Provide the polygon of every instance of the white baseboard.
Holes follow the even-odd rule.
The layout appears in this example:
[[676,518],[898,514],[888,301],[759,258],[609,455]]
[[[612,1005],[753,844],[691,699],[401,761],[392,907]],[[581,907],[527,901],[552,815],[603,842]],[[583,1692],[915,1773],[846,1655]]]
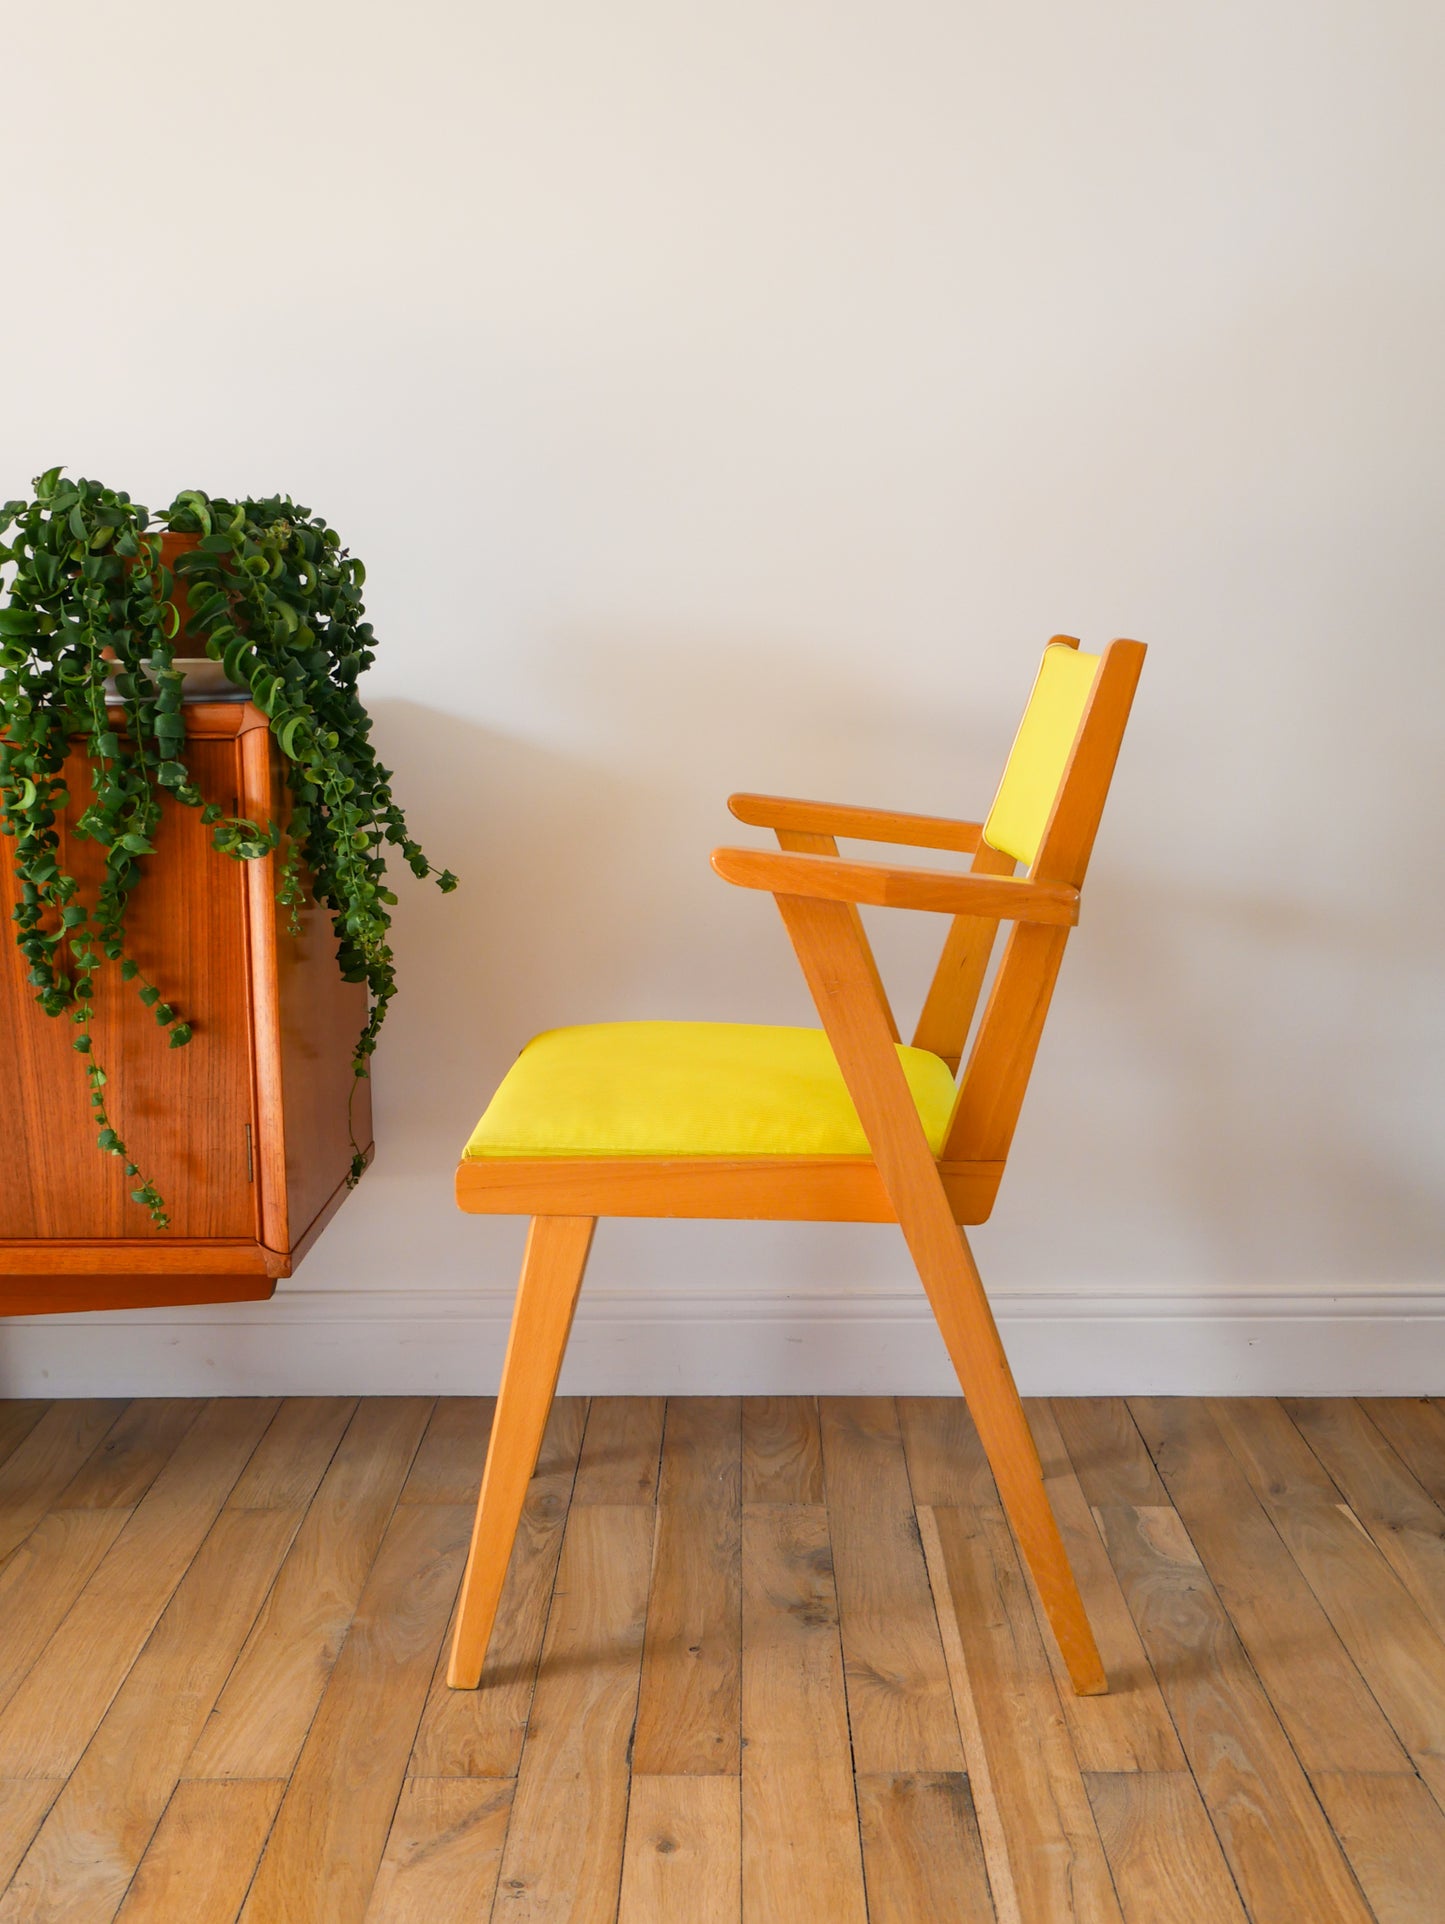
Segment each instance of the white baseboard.
[[[500,1373],[511,1294],[468,1289],[320,1290],[282,1286],[271,1302],[0,1320],[0,1396],[491,1393]],[[1445,1282],[1415,1285],[1103,1291],[1094,1286],[996,1291],[993,1306],[1025,1394],[1420,1394],[1445,1392]],[[561,1384],[567,1393],[952,1393],[957,1386],[921,1291],[882,1289],[786,1294],[584,1290]]]

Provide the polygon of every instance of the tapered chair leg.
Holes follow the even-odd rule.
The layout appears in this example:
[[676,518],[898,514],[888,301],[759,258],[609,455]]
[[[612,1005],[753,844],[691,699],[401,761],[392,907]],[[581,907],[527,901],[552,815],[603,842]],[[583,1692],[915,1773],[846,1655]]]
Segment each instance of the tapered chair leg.
[[1042,1466],[972,1253],[954,1218],[871,980],[869,965],[843,903],[778,895],[777,900],[970,1409],[1002,1499],[1077,1694],[1105,1693],[1107,1680],[1047,1494]]
[[[1047,1493],[1040,1457],[967,1238],[960,1229],[956,1234],[966,1273],[961,1291],[955,1286],[948,1314],[937,1314],[941,1329],[1002,1500],[1077,1695],[1106,1693],[1109,1684]],[[931,1286],[928,1291],[938,1313],[938,1298]]]
[[535,1468],[552,1403],[595,1225],[595,1217],[539,1217],[531,1221],[462,1589],[447,1679],[452,1688],[473,1689],[478,1685],[528,1485]]
[[1041,1462],[971,1249],[962,1230],[953,1224],[937,1180],[895,1197],[901,1225],[977,1430],[1005,1510],[1033,1579],[1076,1695],[1105,1694],[1108,1681],[1046,1489]]

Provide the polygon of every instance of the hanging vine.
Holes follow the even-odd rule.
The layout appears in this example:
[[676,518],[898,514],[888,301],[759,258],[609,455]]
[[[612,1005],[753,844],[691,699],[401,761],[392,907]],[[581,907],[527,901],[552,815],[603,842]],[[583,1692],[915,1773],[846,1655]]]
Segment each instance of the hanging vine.
[[[353,1055],[354,1078],[364,1078],[396,986],[385,850],[395,848],[414,874],[450,892],[457,878],[434,868],[412,836],[369,740],[371,723],[356,686],[375,656],[361,596],[365,570],[322,519],[282,497],[230,501],[187,490],[157,519],[127,495],[52,468],[33,482],[34,496],[0,506],[0,583],[9,588],[0,612],[0,832],[13,840],[15,937],[36,1000],[45,1014],[74,1024],[100,1150],[123,1160],[133,1196],[159,1228],[168,1222],[162,1195],[132,1157],[111,1115],[107,1072],[95,1056],[91,1019],[98,973],[113,964],[177,1048],[191,1042],[191,1025],[126,951],[126,904],[154,848],[165,796],[200,811],[219,853],[243,861],[279,852],[280,896],[295,934],[307,888],[330,913],[343,978],[368,986],[368,1013]],[[267,716],[283,761],[292,804],[285,830],[226,813],[202,795],[187,766],[183,671],[176,665],[178,576],[189,599],[191,633]],[[61,861],[60,824],[70,803],[64,769],[77,740],[89,763],[90,795],[71,832],[98,845],[104,866],[89,900]],[[172,573],[161,560],[161,530],[196,537]],[[352,1185],[365,1166],[353,1133]]]

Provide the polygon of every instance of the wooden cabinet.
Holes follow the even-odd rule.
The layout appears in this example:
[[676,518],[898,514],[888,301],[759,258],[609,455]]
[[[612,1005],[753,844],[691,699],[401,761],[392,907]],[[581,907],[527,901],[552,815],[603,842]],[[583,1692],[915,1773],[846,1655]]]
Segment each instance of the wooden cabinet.
[[[16,886],[6,844],[0,841],[0,1314],[263,1298],[290,1272],[344,1198],[352,1153],[348,1101],[357,1143],[371,1154],[370,1084],[352,1085],[353,1050],[367,1013],[364,987],[341,981],[327,912],[307,906],[300,937],[289,935],[276,905],[275,860],[241,863],[216,852],[198,811],[171,804],[129,905],[129,947],[145,974],[193,1025],[192,1043],[175,1050],[114,967],[97,979],[94,1057],[107,1069],[111,1117],[141,1168],[166,1198],[172,1226],[158,1231],[135,1202],[121,1163],[96,1148],[82,1058],[73,1050],[71,1023],[46,1017],[33,1002],[9,921]],[[284,819],[287,795],[266,718],[248,702],[188,704],[189,764],[206,799],[262,822]],[[97,848],[67,832],[87,801],[88,778],[82,758],[73,775],[63,861],[86,882],[100,865]]]

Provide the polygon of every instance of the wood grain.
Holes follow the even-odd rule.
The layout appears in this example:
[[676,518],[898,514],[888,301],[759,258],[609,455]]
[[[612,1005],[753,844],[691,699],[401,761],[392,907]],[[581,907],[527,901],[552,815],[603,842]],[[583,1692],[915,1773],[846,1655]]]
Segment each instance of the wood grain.
[[[865,959],[873,993],[883,1014],[888,1033],[895,1043],[902,1039],[860,908],[850,901],[847,912],[855,940]],[[834,835],[781,825],[775,829],[779,848],[787,851],[838,858],[840,852]]]
[[[1125,1924],[1424,1923],[1445,1880],[1445,1816],[1377,1707],[1363,1716],[1331,1679],[1357,1655],[1411,1739],[1429,1745],[1429,1692],[1445,1672],[1445,1649],[1339,1484],[1386,1534],[1424,1526],[1420,1404],[1382,1411],[1417,1462],[1363,1433],[1359,1408],[1163,1399],[1032,1407],[1049,1485],[1070,1538],[1090,1525],[1076,1556],[1091,1602],[1118,1586],[1186,1768],[1137,1769],[1148,1745],[1133,1726],[1102,1734],[1051,1663],[979,1439],[958,1397],[885,1401],[827,1398],[821,1440],[813,1400],[670,1399],[653,1502],[568,1507],[588,1406],[557,1401],[530,1488],[498,1635],[515,1656],[474,1693],[446,1689],[444,1637],[469,1506],[443,1502],[481,1450],[480,1405],[458,1398],[432,1412],[429,1448],[397,1454],[395,1404],[361,1402],[348,1429],[353,1502],[337,1503],[345,1398],[209,1404],[184,1432],[178,1404],[132,1405],[0,1569],[0,1741],[0,1916],[38,1923],[120,1917],[123,1924],[234,1924],[249,1890],[253,1923],[353,1924],[469,1916],[737,1922],[772,1921],[887,1924],[924,1918],[1079,1924],[1109,1902],[1097,1869],[1105,1861]],[[372,1529],[371,1478],[401,1493],[290,1780],[185,1776],[232,1657],[249,1643],[303,1513],[332,1502],[329,1530]],[[865,1598],[885,1595],[895,1573],[866,1566],[873,1505],[912,1501],[967,1771],[855,1772],[844,1673],[848,1558]],[[829,1503],[757,1502],[744,1511],[743,1735],[727,1691],[696,1688],[738,1660],[737,1618],[728,1634],[726,1530],[746,1486],[768,1497],[815,1488]],[[1277,1678],[1295,1722],[1315,1651],[1337,1726],[1313,1737],[1343,1767],[1305,1772],[1271,1695]],[[636,1769],[702,1731],[723,1732],[740,1772]],[[654,1636],[697,1621],[702,1655],[647,1682]],[[918,1624],[904,1608],[896,1656],[875,1610],[876,1662],[906,1671]],[[1205,1567],[1212,1558],[1228,1591],[1259,1645],[1250,1658]],[[1124,1769],[1081,1772],[1078,1756],[1117,1738]],[[619,1412],[593,1438],[646,1433],[650,1417]],[[879,1529],[871,1554],[891,1564],[893,1540]],[[1135,1506],[1118,1495],[1159,1490],[1165,1502]]]
[[829,1528],[839,1610],[854,1768],[859,1775],[960,1772],[963,1760],[937,1622],[917,1530],[897,1414],[891,1397],[828,1398],[820,1400]]
[[743,1510],[743,1754],[742,1785],[743,1907],[750,1924],[797,1924],[798,1919],[827,1918],[830,1924],[865,1924],[866,1908],[851,1764],[843,1668],[825,1510],[817,1507],[767,1505]]
[[423,1398],[367,1398],[360,1405],[319,1486],[273,1588],[186,1767],[187,1777],[278,1778],[290,1774],[355,1614],[379,1546],[430,1414],[430,1400]]
[[8,1883],[16,1867],[23,1857],[53,1802],[63,1788],[64,1780],[60,1778],[20,1778],[0,1781],[0,1890]]
[[1053,1400],[1054,1415],[1077,1480],[1091,1506],[1123,1502],[1138,1507],[1166,1507],[1170,1499],[1126,1402],[1123,1398],[1085,1397]]
[[[410,1766],[422,1776],[515,1776],[522,1750],[587,1411],[584,1399],[560,1398],[553,1403],[536,1470],[528,1486],[502,1594],[484,1690],[458,1691],[448,1687],[445,1649],[430,1688]],[[446,1639],[449,1648],[456,1619]]]
[[180,1770],[257,1611],[301,1514],[272,1510],[222,1513],[193,1561],[49,1814],[0,1902],[2,1924],[109,1924],[121,1902],[180,1774]]
[[1445,1508],[1445,1410],[1428,1398],[1368,1398],[1360,1400],[1360,1406],[1435,1502]]
[[529,1484],[539,1458],[595,1226],[592,1218],[534,1217],[528,1230],[490,1438],[454,1625],[447,1680],[454,1689],[476,1689],[490,1643]]
[[574,1506],[588,1504],[616,1505],[632,1503],[651,1506],[655,1501],[663,1434],[665,1399],[661,1397],[596,1398],[590,1407],[572,1499]]
[[633,1757],[637,1776],[736,1775],[739,1768],[741,1667],[741,1405],[737,1398],[688,1398],[669,1401],[659,1481],[656,1531]]
[[934,1509],[920,1505],[916,1512],[930,1585],[934,1598],[960,1735],[968,1770],[969,1785],[998,1924],[1022,1924],[1003,1822],[957,1618],[952,1605],[943,1550]]
[[569,1517],[525,1749],[517,1777],[512,1819],[502,1863],[499,1900],[509,1924],[545,1924],[564,1916],[570,1924],[610,1924],[617,1911],[628,1801],[629,1746],[636,1710],[653,1532],[652,1510],[638,1504],[575,1506]]
[[1285,1399],[1283,1407],[1438,1636],[1445,1638],[1445,1511],[1435,1502],[1357,1405],[1348,1399]]
[[[591,1216],[842,1222],[894,1222],[896,1214],[875,1163],[868,1157],[768,1155],[744,1160],[727,1157],[589,1157],[578,1161],[556,1156],[464,1159],[454,1173],[457,1205],[469,1213],[571,1216]],[[955,1223],[985,1222],[992,1210],[1003,1168],[1002,1162],[948,1161],[937,1168]]]
[[44,1399],[15,1399],[0,1403],[0,1466],[4,1462],[34,1428],[53,1405]]
[[743,1399],[743,1501],[747,1504],[772,1503],[816,1505],[825,1501],[819,1419],[816,1398],[797,1396],[751,1396]]
[[934,1924],[945,1918],[952,1924],[991,1924],[995,1917],[968,1781],[962,1773],[913,1773],[858,1776],[857,1795],[870,1924]]
[[750,825],[799,831],[807,834],[970,853],[979,846],[982,824],[929,815],[742,792],[729,796],[728,809],[738,819]]
[[738,847],[714,848],[710,860],[715,871],[730,883],[791,897],[1008,920],[1067,928],[1078,921],[1079,893],[1073,885],[974,871],[960,872]]
[[8,1702],[129,1520],[130,1512],[117,1509],[53,1511],[44,1518],[0,1569],[0,1699],[0,1707]]
[[[363,1153],[371,1149],[370,1081],[352,1090],[351,1064],[367,1006],[364,985],[341,982],[328,912],[306,903],[299,938],[277,928],[275,857],[241,864],[216,853],[198,812],[166,800],[146,878],[127,912],[127,951],[192,1025],[194,1039],[185,1050],[168,1050],[148,1008],[112,969],[99,977],[94,1008],[95,1054],[110,1073],[111,1112],[134,1157],[164,1192],[172,1226],[160,1233],[134,1203],[120,1161],[98,1154],[86,1124],[86,1091],[65,1022],[48,1020],[35,1008],[13,948],[0,971],[0,1029],[16,1043],[0,1060],[0,1106],[17,1121],[18,1151],[0,1163],[0,1311],[13,1315],[131,1305],[264,1299],[344,1198],[352,1154],[347,1107]],[[284,822],[289,798],[265,717],[249,702],[187,703],[187,764],[207,800],[262,821]],[[89,893],[99,871],[101,851],[74,833],[90,787],[76,753],[60,853]],[[7,920],[15,886],[12,863],[0,858],[0,919]],[[52,1127],[55,1093],[70,1090],[71,1126]]]
[[1208,1413],[1190,1398],[1137,1398],[1129,1405],[1165,1479],[1167,1490],[1306,1771],[1350,1768],[1391,1771],[1409,1768],[1403,1750]]
[[404,1784],[366,1915],[366,1924],[443,1924],[447,1920],[480,1919],[490,1916],[514,1790],[509,1782],[411,1777]]
[[42,1239],[0,1239],[0,1301],[6,1314],[47,1313],[44,1305],[28,1312],[11,1308],[8,1291],[29,1272],[53,1288],[69,1308],[123,1306],[62,1296],[67,1285],[95,1281],[98,1285],[112,1272],[131,1272],[133,1280],[158,1286],[157,1304],[181,1302],[180,1290],[198,1267],[214,1272],[214,1281],[289,1274],[286,1257],[259,1244],[251,1237],[180,1237],[167,1230],[163,1240],[137,1238],[85,1239],[63,1236]]
[[[246,1170],[244,1123],[252,1118],[245,941],[245,865],[217,855],[199,812],[166,799],[145,878],[127,912],[127,952],[192,1025],[195,1040],[185,1049],[169,1050],[149,1010],[113,968],[97,978],[92,1027],[96,1058],[110,1075],[110,1112],[134,1159],[161,1188],[176,1237],[255,1237],[256,1198]],[[0,1030],[11,1043],[0,1056],[0,1109],[15,1131],[11,1151],[0,1162],[0,1237],[153,1240],[160,1235],[127,1194],[133,1186],[118,1159],[99,1154],[88,1122],[87,1089],[68,1022],[46,1018],[34,1005],[8,934],[16,884],[8,855],[0,860],[0,910],[9,952],[0,958]],[[214,739],[192,724],[186,759],[197,787],[231,813],[240,790],[237,739]],[[60,861],[81,880],[83,899],[91,899],[102,868],[102,851],[73,832],[91,792],[85,759],[77,753],[68,761],[70,801],[61,834]]]
[[460,1575],[470,1518],[463,1506],[411,1505],[398,1507],[375,1561],[347,1638],[303,1747],[241,1915],[246,1924],[361,1924],[378,1871],[447,1615]]
[[285,1787],[284,1781],[187,1781],[177,1785],[116,1918],[120,1924],[233,1924],[263,1848]]
[[1271,1399],[1209,1400],[1209,1410],[1346,1649],[1414,1763],[1439,1800],[1445,1800],[1445,1647],[1368,1535],[1283,1409]]
[[209,1404],[135,1510],[81,1594],[0,1716],[0,1775],[66,1776],[72,1769],[199,1548],[277,1406],[262,1399],[224,1399]]
[[1175,1511],[1168,1507],[1118,1504],[1100,1511],[1105,1538],[1200,1790],[1253,1924],[1297,1924],[1302,1917],[1329,1917],[1333,1924],[1368,1924],[1368,1911],[1287,1738]]
[[[1060,1705],[1081,1768],[1086,1772],[1118,1771],[1177,1772],[1187,1768],[1182,1750],[1095,1523],[1063,1443],[1052,1408],[1045,1398],[1024,1403],[1044,1467],[1046,1486],[1111,1684],[1107,1695],[1077,1697],[1051,1638],[1045,1645],[1059,1690]],[[964,1437],[956,1447],[963,1459],[980,1448],[965,1413],[961,1414]]]
[[480,1487],[495,1406],[494,1397],[439,1397],[400,1498],[404,1502],[471,1503]]
[[1420,1924],[1439,1915],[1445,1884],[1445,1816],[1422,1782],[1414,1773],[1322,1772],[1315,1780],[1316,1790],[1379,1924]]
[[[1119,1924],[1119,1909],[1075,1755],[1059,1711],[1057,1691],[1002,1507],[991,1501],[971,1509],[933,1509],[949,1604],[956,1618],[967,1661],[967,1671],[1021,1919],[1027,1924]],[[1028,1729],[1029,1741],[1019,1741],[1020,1727]]]
[[1088,1773],[1085,1782],[1127,1924],[1247,1924],[1243,1907],[1192,1776],[1185,1770],[1168,1772]]
[[7,1556],[54,1504],[126,1411],[127,1405],[120,1399],[80,1399],[53,1403],[0,1467],[0,1557]]
[[[937,1053],[956,1074],[960,1065],[999,930],[998,920],[987,916],[961,915],[954,917],[915,1028],[912,1045]],[[1015,859],[980,841],[971,866],[978,873],[1008,877],[1015,875]]]
[[227,1508],[297,1508],[309,1504],[357,1410],[357,1399],[342,1397],[288,1397],[283,1403],[228,1498]]
[[717,1924],[740,1917],[740,1788],[737,1776],[650,1776],[637,1774],[632,1781],[617,1924]]
[[[368,996],[365,984],[341,980],[330,911],[308,895],[298,911],[299,935],[274,925],[268,941],[265,914],[275,917],[276,857],[247,865],[255,1001],[260,1029],[273,996],[277,1088],[261,1117],[264,1137],[282,1136],[284,1144],[285,1237],[267,1233],[271,1246],[300,1251],[318,1222],[327,1214],[350,1170],[354,1143],[364,1154],[373,1147],[372,1078],[354,1079],[354,1050],[367,1019]],[[271,819],[289,821],[290,801],[274,736],[267,729],[248,736],[241,751],[257,777],[264,756],[266,807]]]
[[204,1398],[148,1399],[135,1402],[122,1414],[54,1502],[57,1510],[101,1508],[131,1509],[139,1502],[205,1408]]

